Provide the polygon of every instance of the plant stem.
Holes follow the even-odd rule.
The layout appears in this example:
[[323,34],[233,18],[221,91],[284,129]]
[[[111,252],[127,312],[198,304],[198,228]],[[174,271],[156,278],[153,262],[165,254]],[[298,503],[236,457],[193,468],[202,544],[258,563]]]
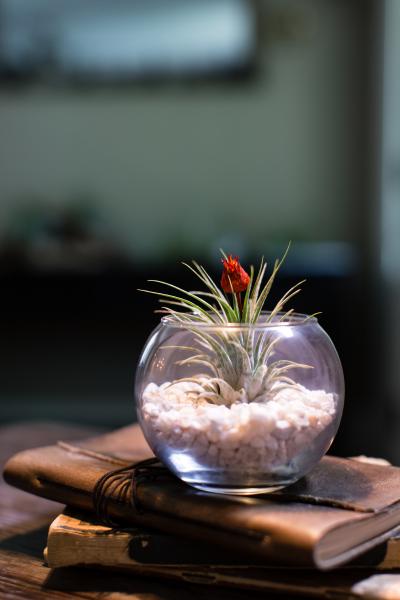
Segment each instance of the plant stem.
[[237,291],[236,296],[239,308],[240,314],[240,318],[242,317],[242,313],[243,309],[241,293]]

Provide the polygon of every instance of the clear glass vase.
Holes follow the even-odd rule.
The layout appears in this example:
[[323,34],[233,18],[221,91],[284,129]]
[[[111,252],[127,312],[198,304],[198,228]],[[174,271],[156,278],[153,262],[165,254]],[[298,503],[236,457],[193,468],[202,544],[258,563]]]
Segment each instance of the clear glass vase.
[[180,324],[165,316],[146,342],[138,366],[136,378],[136,395],[138,418],[148,444],[163,463],[183,481],[201,490],[222,493],[246,495],[273,491],[296,481],[310,470],[329,449],[338,428],[343,408],[344,386],[342,367],[333,343],[314,317],[296,314],[286,317],[263,312],[256,325],[239,324],[207,325],[193,321]]

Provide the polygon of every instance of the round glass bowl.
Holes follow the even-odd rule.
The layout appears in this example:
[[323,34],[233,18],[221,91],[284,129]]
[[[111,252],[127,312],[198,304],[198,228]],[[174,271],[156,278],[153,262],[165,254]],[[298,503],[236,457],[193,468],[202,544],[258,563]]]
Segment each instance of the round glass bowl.
[[138,418],[147,441],[156,456],[181,480],[201,490],[222,493],[247,495],[272,491],[295,482],[310,470],[328,450],[338,429],[343,407],[344,387],[342,367],[333,343],[314,317],[296,314],[288,317],[263,313],[256,325],[239,324],[207,325],[193,321],[177,322],[165,316],[146,342],[138,366],[136,378],[136,395]]

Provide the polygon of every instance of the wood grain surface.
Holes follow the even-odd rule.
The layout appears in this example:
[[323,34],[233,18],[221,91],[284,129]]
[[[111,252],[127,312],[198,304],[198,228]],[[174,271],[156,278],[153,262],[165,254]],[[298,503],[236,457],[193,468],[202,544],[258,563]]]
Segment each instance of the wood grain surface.
[[[129,574],[108,572],[100,569],[68,568],[52,570],[45,566],[43,560],[43,550],[46,544],[47,531],[51,521],[63,508],[60,504],[35,497],[9,486],[1,479],[0,486],[0,599],[53,600],[68,598],[128,599],[153,600],[246,600],[251,596],[255,598],[282,599],[282,595],[225,589],[211,587],[207,585],[179,584],[136,577]],[[58,440],[70,440],[83,438],[98,432],[87,428],[50,423],[23,423],[14,425],[0,427],[0,456],[1,468],[9,456],[20,450],[54,443]]]

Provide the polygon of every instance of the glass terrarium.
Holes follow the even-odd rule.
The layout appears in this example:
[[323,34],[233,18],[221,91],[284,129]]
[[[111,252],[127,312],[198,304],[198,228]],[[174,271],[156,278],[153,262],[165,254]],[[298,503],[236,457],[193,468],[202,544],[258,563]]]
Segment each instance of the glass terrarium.
[[[185,313],[170,308],[146,343],[137,369],[136,390],[138,417],[146,439],[157,457],[180,479],[201,490],[233,494],[252,494],[273,491],[294,482],[308,472],[328,450],[338,428],[343,408],[344,386],[341,364],[333,344],[315,317],[282,310],[287,298],[293,295],[297,288],[289,291],[272,311],[263,312],[262,268],[256,279],[252,269],[249,277],[243,269],[241,286],[227,268],[228,260],[237,260],[226,257],[223,276],[228,275],[228,283],[222,278],[220,292],[201,266],[194,265],[211,291],[202,296],[187,292],[189,299],[174,294],[161,294],[167,302],[184,302]],[[275,268],[267,283],[267,295],[280,263],[276,263]],[[231,290],[232,298],[230,303],[227,290]]]

